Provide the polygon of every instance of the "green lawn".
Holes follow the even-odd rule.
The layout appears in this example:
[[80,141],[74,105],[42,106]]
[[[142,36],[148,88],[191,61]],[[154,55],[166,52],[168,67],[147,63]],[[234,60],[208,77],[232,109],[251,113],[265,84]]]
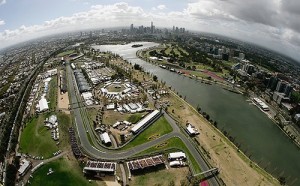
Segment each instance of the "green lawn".
[[164,117],[161,117],[154,123],[150,126],[144,131],[140,134],[131,142],[121,149],[128,149],[139,145],[155,139],[158,138],[158,137],[171,132],[172,131],[172,127],[170,125]]
[[43,156],[44,158],[48,158],[52,156],[54,152],[58,151],[58,146],[57,148],[56,143],[51,137],[51,131],[48,130],[44,125],[45,114],[41,115],[40,114],[37,118],[33,118],[27,125],[24,129],[21,135],[20,146],[20,151],[23,153],[28,153],[35,156]]
[[72,54],[73,53],[75,53],[75,50],[68,50],[66,51],[65,51],[57,55],[59,57],[61,57]]
[[60,112],[56,114],[58,115],[57,116],[59,124],[60,141],[59,148],[62,149],[68,147],[70,145],[69,138],[69,134],[68,130],[72,125],[71,116],[61,112]]
[[[78,164],[77,166],[77,162],[67,162],[67,160],[66,160],[62,158],[59,159],[44,165],[37,170],[33,175],[33,178],[30,179],[31,186],[41,186],[39,185],[48,186],[76,186],[89,185],[94,186],[92,185],[97,185],[95,181],[92,181],[90,184],[88,181],[83,175],[82,170]],[[47,175],[48,172],[50,167],[54,173],[50,174],[52,175]]]
[[108,85],[107,90],[110,92],[123,92],[121,91],[125,90],[125,87],[123,85],[119,85],[113,84],[109,86]]
[[164,186],[173,185],[172,182],[174,183],[178,183],[182,180],[185,180],[188,172],[189,171],[185,168],[176,169],[178,168],[174,169],[159,169],[148,171],[150,172],[145,171],[141,174],[134,175],[132,180],[129,183],[129,185],[134,186],[153,185],[160,185]]
[[70,116],[63,113],[59,113],[57,114],[59,126],[60,140],[59,146],[57,146],[55,141],[51,137],[51,131],[44,127],[44,119],[52,114],[48,113],[46,114],[42,114],[37,117],[32,119],[23,130],[21,135],[20,146],[20,151],[23,153],[28,153],[35,156],[42,156],[45,158],[53,157],[53,153],[68,146],[69,144],[68,129],[71,125],[71,121]]
[[5,92],[6,94],[7,89],[10,87],[10,83],[6,83],[8,84],[3,85],[1,89],[0,87],[0,93],[1,97]]
[[196,161],[189,151],[185,145],[181,140],[182,139],[176,138],[178,137],[174,137],[166,141],[159,145],[154,146],[138,154],[139,155],[146,155],[153,152],[159,151],[166,150],[174,148],[179,149],[185,152],[186,153],[191,166],[192,166],[195,171],[195,173],[199,173],[202,171],[196,162]]
[[49,89],[48,94],[47,96],[49,101],[50,101],[49,105],[49,109],[51,110],[55,110],[56,109],[57,101],[57,76],[53,76],[50,82],[49,83]]
[[127,121],[132,123],[136,123],[142,118],[143,114],[141,113],[135,113],[137,114],[130,115],[127,119]]

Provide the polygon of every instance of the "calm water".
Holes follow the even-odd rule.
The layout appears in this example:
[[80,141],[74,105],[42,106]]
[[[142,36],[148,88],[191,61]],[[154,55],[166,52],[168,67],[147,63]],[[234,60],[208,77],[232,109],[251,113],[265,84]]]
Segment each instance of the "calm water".
[[300,151],[281,131],[269,118],[256,107],[246,102],[246,98],[241,95],[235,94],[225,90],[215,85],[210,85],[202,84],[193,80],[168,71],[146,62],[136,57],[136,51],[140,49],[157,45],[158,44],[141,42],[144,46],[140,48],[131,48],[132,43],[127,45],[108,45],[94,46],[94,48],[104,51],[111,51],[120,55],[129,61],[143,66],[145,70],[156,75],[161,80],[165,81],[167,85],[172,86],[180,95],[185,96],[187,101],[195,107],[200,106],[202,110],[209,114],[213,120],[218,122],[218,128],[225,130],[241,144],[241,148],[247,155],[251,154],[251,158],[260,164],[263,168],[267,167],[267,170],[277,177],[280,175],[286,177],[289,184],[296,185],[300,185],[300,178],[298,179],[300,172]]

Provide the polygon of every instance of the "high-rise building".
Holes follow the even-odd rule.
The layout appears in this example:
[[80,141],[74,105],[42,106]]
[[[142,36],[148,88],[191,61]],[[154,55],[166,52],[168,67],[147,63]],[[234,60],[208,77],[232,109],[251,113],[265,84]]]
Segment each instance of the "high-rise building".
[[134,25],[132,23],[130,27],[130,32],[133,32],[134,28]]
[[274,91],[276,88],[278,81],[279,81],[277,77],[273,76],[271,77],[270,78],[270,79],[268,83],[267,88],[268,88],[272,91]]
[[292,84],[287,84],[283,93],[284,93],[286,97],[290,97],[293,89],[294,88],[290,85]]
[[229,54],[227,53],[223,53],[222,56],[222,60],[228,61],[229,59]]
[[276,90],[276,92],[283,93],[284,93],[285,89],[286,89],[287,83],[285,81],[281,80],[277,83]]
[[242,70],[248,74],[251,75],[255,72],[255,68],[252,64],[246,63],[245,65],[244,63]]
[[154,26],[152,21],[151,24],[151,33],[154,33]]
[[222,55],[223,53],[223,49],[219,48],[221,49],[218,49],[218,55]]
[[245,54],[243,53],[239,53],[239,59],[241,60],[245,59]]

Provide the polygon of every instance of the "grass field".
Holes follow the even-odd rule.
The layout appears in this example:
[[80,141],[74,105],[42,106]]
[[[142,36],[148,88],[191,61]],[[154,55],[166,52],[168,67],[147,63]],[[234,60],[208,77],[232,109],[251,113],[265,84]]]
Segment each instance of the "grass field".
[[66,51],[65,51],[57,55],[59,57],[61,57],[72,54],[73,53],[75,53],[75,50],[68,50]]
[[152,152],[163,150],[165,150],[173,148],[179,149],[185,152],[186,153],[189,160],[190,164],[193,168],[195,171],[195,173],[200,173],[201,171],[201,170],[196,161],[189,151],[185,145],[181,140],[182,139],[176,138],[178,137],[174,137],[166,141],[159,145],[155,146],[152,147],[138,154],[139,155],[144,155],[148,154]]
[[121,91],[125,90],[125,88],[122,84],[121,86],[119,85],[113,84],[109,86],[108,85],[107,90],[110,92],[123,92]]
[[68,139],[68,129],[71,125],[70,116],[63,113],[58,113],[57,115],[59,124],[60,140],[61,143],[57,146],[55,141],[51,137],[51,131],[44,127],[44,121],[46,117],[50,116],[49,112],[48,114],[40,114],[37,118],[33,118],[27,125],[24,129],[21,135],[20,146],[20,151],[23,153],[28,153],[35,156],[42,156],[46,158],[52,157],[54,152],[58,151],[60,149],[66,148],[69,142]]
[[57,76],[53,76],[50,82],[49,83],[49,91],[47,97],[50,102],[49,105],[49,109],[51,110],[55,110],[57,105],[57,87],[58,85],[57,80]]
[[59,147],[60,149],[69,148],[69,135],[68,128],[72,126],[71,117],[71,116],[66,114],[62,112],[61,112],[57,113],[57,115],[59,124],[60,138],[59,142],[60,141]]
[[181,180],[185,180],[188,173],[188,168],[186,167],[183,168],[177,168],[165,169],[149,172],[142,174],[134,176],[133,177],[131,182],[129,182],[129,185],[135,186],[148,185],[163,185],[165,186],[172,185],[172,182],[176,184],[174,185],[180,185]]
[[[40,168],[33,174],[33,178],[31,178],[30,182],[31,182],[30,186],[41,186],[39,185],[48,186],[75,186],[88,185],[92,186],[97,185],[95,181],[89,182],[83,175],[82,170],[78,164],[77,162],[70,162],[63,158],[59,158],[61,159],[56,160],[45,165]],[[48,172],[49,172],[49,168],[50,168],[55,172],[50,175],[47,175]]]
[[132,123],[136,123],[142,118],[143,114],[141,113],[137,113],[132,115],[131,115],[127,117],[127,121]]
[[44,121],[47,115],[43,114],[36,117],[38,118],[33,118],[27,125],[24,129],[21,135],[20,146],[20,151],[23,153],[28,153],[35,156],[43,156],[44,158],[48,158],[52,156],[52,153],[58,151],[58,148],[55,141],[51,139],[51,132],[45,127],[44,126]]
[[161,117],[154,123],[150,126],[144,131],[136,137],[133,141],[126,145],[123,149],[128,149],[136,146],[158,138],[158,137],[171,132],[172,131],[172,127],[170,125],[164,117]]
[[[133,114],[121,113],[110,110],[104,112],[103,120],[103,124],[109,125],[113,125],[114,124],[118,121],[122,121],[126,120],[132,123],[134,123],[140,120],[140,119],[143,115],[147,114],[146,112]],[[89,109],[89,113],[90,111],[92,112],[88,114],[94,119],[97,112],[96,111],[92,111],[92,109]]]

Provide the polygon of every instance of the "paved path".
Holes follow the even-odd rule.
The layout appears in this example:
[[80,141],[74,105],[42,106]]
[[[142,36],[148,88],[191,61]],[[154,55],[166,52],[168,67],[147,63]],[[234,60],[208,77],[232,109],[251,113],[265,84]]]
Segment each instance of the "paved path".
[[[164,115],[169,122],[173,129],[172,132],[164,135],[159,138],[127,150],[109,150],[104,148],[98,144],[97,139],[94,138],[94,135],[90,135],[90,140],[88,134],[94,133],[94,131],[90,125],[86,114],[81,102],[81,97],[78,91],[73,73],[70,66],[69,62],[67,62],[66,66],[68,85],[70,97],[70,102],[73,112],[75,118],[75,122],[81,146],[86,153],[91,156],[95,158],[110,160],[120,160],[128,158],[141,152],[153,146],[160,144],[165,141],[171,138],[176,137],[180,138],[186,146],[200,167],[202,171],[210,170],[208,166],[202,157],[195,148],[190,140],[186,136],[181,133],[180,129],[172,118],[166,114]],[[215,177],[209,179],[210,185],[219,185]]]

